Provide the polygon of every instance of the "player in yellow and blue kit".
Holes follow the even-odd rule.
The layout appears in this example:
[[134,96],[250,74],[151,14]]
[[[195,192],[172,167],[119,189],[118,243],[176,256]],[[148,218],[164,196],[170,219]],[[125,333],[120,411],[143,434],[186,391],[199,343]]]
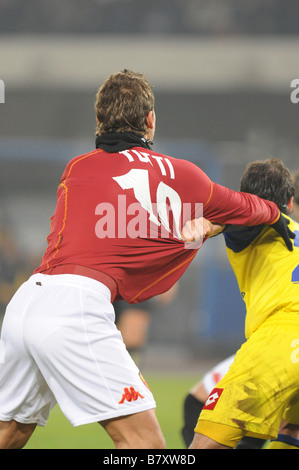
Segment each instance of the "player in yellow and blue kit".
[[[294,427],[299,427],[299,225],[289,217],[289,227],[295,234],[293,251],[288,251],[272,229],[264,226],[243,228],[225,233],[228,257],[236,276],[241,294],[245,302],[247,312],[246,316],[245,331],[247,340],[238,351],[227,373],[210,394],[200,415],[195,431],[195,436],[190,448],[234,448],[244,435],[266,439],[276,439],[283,418]],[[241,183],[241,191],[252,193],[277,203],[281,211],[286,214],[291,213],[294,193],[294,184],[287,168],[277,159],[271,159],[263,162],[256,162],[249,165],[243,176]],[[292,443],[296,447],[299,443],[294,437]]]

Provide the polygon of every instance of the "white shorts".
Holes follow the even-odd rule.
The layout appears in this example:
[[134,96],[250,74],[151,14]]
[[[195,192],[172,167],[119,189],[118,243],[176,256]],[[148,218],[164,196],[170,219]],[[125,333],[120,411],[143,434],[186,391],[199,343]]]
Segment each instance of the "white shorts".
[[202,381],[203,384],[208,395],[215,388],[217,384],[224,376],[227,372],[235,357],[235,354],[234,354],[219,363],[210,370],[203,376]]
[[95,422],[148,410],[156,406],[153,396],[126,349],[120,333],[114,324],[114,310],[110,300],[110,290],[99,282],[82,276],[65,274],[59,275],[49,275],[35,274],[21,286],[12,299],[7,308],[3,323],[1,341],[0,386],[0,420],[7,421],[13,419],[22,423],[35,423],[45,426],[51,409],[57,402],[67,419],[75,426]]

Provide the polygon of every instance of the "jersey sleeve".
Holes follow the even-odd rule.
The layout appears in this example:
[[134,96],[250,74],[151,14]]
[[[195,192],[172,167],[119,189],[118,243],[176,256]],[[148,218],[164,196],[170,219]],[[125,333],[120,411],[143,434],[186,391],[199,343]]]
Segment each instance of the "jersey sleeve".
[[184,186],[185,193],[193,194],[192,199],[199,203],[203,203],[203,216],[212,222],[226,224],[252,226],[263,224],[271,225],[277,221],[280,215],[279,209],[274,202],[262,199],[255,195],[247,193],[235,191],[214,182],[196,165],[188,161],[180,160],[176,164],[181,176],[181,182]]
[[274,202],[268,201],[251,194],[242,192],[237,192],[220,185],[212,182],[211,193],[210,197],[203,209],[204,217],[208,219],[212,222],[226,224],[251,226],[263,224],[271,225],[279,219],[280,212],[277,206]]

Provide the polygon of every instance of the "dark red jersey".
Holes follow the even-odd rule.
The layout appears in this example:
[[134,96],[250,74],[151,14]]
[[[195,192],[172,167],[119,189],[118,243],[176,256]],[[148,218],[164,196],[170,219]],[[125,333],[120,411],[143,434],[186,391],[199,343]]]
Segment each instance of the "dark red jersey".
[[118,287],[118,297],[130,302],[140,302],[166,291],[180,278],[197,253],[200,244],[186,245],[180,238],[180,231],[184,223],[192,217],[201,215],[201,207],[205,218],[215,222],[243,225],[271,224],[279,217],[279,210],[274,203],[262,200],[253,195],[233,191],[211,181],[201,169],[192,163],[157,153],[143,145],[142,143],[120,151],[108,152],[105,147],[77,157],[69,162],[62,176],[58,189],[56,210],[51,219],[51,231],[48,237],[48,245],[40,267],[34,272],[43,272],[52,267],[71,264],[88,267],[102,272],[114,279]]

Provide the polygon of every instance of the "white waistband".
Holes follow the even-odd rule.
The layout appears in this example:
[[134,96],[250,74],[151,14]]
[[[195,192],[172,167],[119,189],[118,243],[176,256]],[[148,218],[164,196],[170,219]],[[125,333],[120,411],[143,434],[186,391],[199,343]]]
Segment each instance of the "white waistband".
[[33,283],[39,283],[42,285],[68,285],[79,288],[88,289],[95,291],[100,292],[111,301],[111,291],[107,286],[102,283],[98,281],[84,276],[72,274],[63,274],[49,275],[38,273],[33,275],[29,278],[28,282]]

